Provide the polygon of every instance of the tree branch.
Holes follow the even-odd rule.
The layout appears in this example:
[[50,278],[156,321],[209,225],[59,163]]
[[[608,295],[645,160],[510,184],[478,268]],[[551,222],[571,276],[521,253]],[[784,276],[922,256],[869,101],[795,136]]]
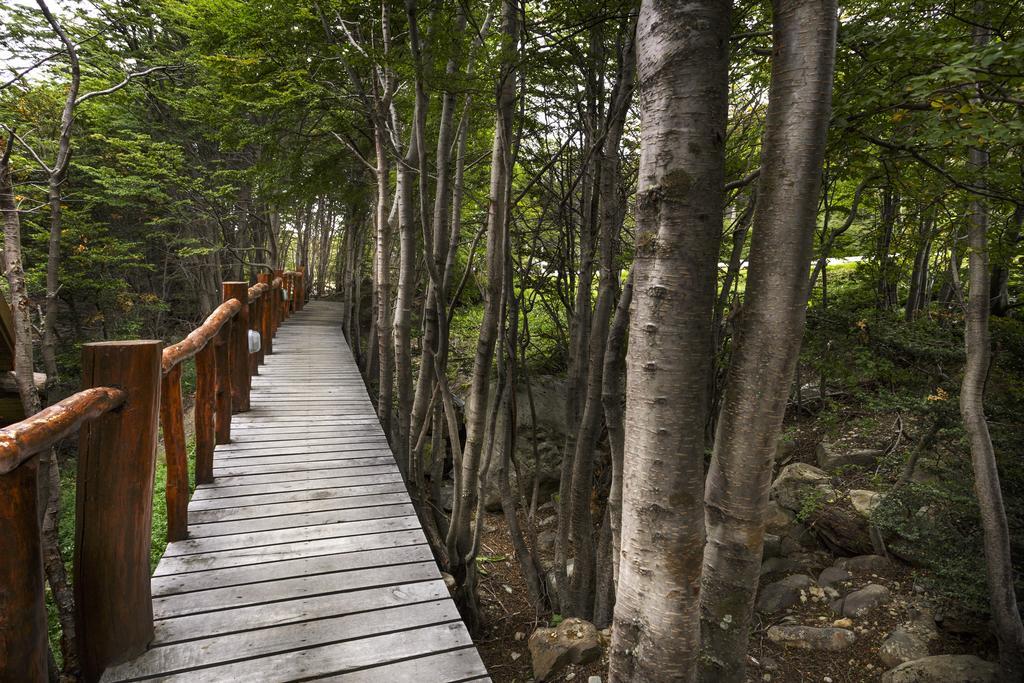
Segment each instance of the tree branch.
[[133,79],[145,76],[155,72],[172,68],[171,65],[160,65],[147,68],[140,71],[130,73],[119,83],[106,89],[90,92],[78,97],[75,101],[76,106],[90,99],[101,96],[113,93],[128,85]]

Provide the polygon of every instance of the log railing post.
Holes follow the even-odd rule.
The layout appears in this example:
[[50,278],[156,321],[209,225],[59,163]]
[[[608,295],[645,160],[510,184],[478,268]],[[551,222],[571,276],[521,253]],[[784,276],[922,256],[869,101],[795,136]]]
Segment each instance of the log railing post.
[[[249,307],[250,311],[248,330],[259,333],[259,324],[262,305],[263,307],[263,297],[261,293]],[[247,364],[250,376],[255,376],[259,374],[258,370],[259,360],[259,351],[253,353],[249,353],[247,348]],[[260,347],[262,350],[262,334]]]
[[231,378],[232,413],[249,411],[250,378],[248,360],[248,335],[249,323],[248,286],[247,282],[223,282],[223,300],[237,299],[241,304],[241,309],[234,319],[229,346]]
[[289,287],[290,291],[289,302],[289,315],[293,314],[297,309],[297,276],[294,272],[289,275]]
[[287,289],[287,278],[283,269],[275,269],[275,277],[281,279],[281,287],[275,299],[275,327],[274,325],[275,334],[286,317],[286,301],[284,300]]
[[[218,333],[213,342],[214,347],[216,380],[215,384],[216,402],[216,415],[215,440],[216,444],[230,444],[232,406],[231,359],[230,349],[231,329],[238,322],[233,320],[225,324]],[[209,472],[212,480],[212,453],[211,451],[210,468]]]
[[259,356],[259,364],[265,364],[265,360],[266,356],[272,354],[272,339],[273,335],[272,326],[272,321],[274,294],[271,284],[271,276],[267,273],[260,273],[258,276],[258,282],[268,285],[263,295],[263,300],[264,304],[261,308],[260,322],[261,344],[261,350]]
[[9,473],[0,476],[0,582],[0,680],[45,683],[48,679],[48,628],[39,522],[37,511],[37,480],[38,456],[34,456]]
[[167,471],[166,476],[167,538],[168,542],[184,540],[187,536],[187,511],[189,496],[189,479],[185,437],[183,407],[181,389],[181,364],[177,364],[162,376],[161,384],[160,420],[162,431]]
[[196,378],[195,413],[196,441],[195,445],[196,455],[195,476],[197,484],[208,483],[213,480],[213,456],[216,440],[215,411],[217,393],[216,338],[205,345],[195,356]]
[[119,410],[105,414],[82,427],[79,441],[74,562],[74,587],[76,632],[83,675],[86,681],[97,681],[106,667],[141,654],[153,638],[153,615],[150,588],[150,561],[153,488],[160,394],[162,342],[155,340],[92,343],[83,346],[82,368],[84,388],[105,386],[119,388],[126,393],[125,403]]

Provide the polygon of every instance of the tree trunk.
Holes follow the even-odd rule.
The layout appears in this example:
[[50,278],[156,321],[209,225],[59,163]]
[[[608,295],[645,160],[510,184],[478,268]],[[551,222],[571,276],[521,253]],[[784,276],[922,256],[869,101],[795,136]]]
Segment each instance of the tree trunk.
[[703,564],[701,612],[703,638],[702,681],[743,681],[748,638],[761,565],[765,518],[773,461],[799,353],[809,291],[806,285],[811,256],[830,108],[837,21],[836,0],[774,0],[773,60],[757,202],[755,210],[743,313],[731,359],[706,486],[707,541]]
[[622,549],[614,617],[609,676],[612,681],[691,681],[696,678],[700,632],[699,607],[700,569],[704,541],[703,468],[712,340],[711,323],[717,284],[717,268],[723,216],[724,146],[727,112],[730,11],[728,3],[702,0],[685,4],[642,1],[637,31],[638,80],[641,118],[641,145],[636,214],[637,228],[633,310],[630,324],[623,484]]
[[597,173],[599,179],[600,269],[598,298],[591,320],[587,364],[588,368],[583,407],[572,461],[571,500],[571,535],[575,552],[574,572],[571,584],[570,604],[562,606],[563,612],[592,620],[595,601],[597,556],[594,540],[594,523],[591,512],[595,454],[604,418],[602,401],[604,357],[619,275],[616,259],[622,222],[624,216],[620,192],[619,149],[626,117],[632,100],[635,68],[635,24],[630,20],[621,53],[618,77],[614,86],[607,130],[598,160]]
[[909,322],[914,320],[920,312],[927,306],[929,269],[931,250],[931,235],[933,218],[929,215],[921,217],[918,239],[918,247],[916,252],[910,282],[910,286],[905,309],[905,320]]
[[503,0],[503,14],[501,34],[502,55],[497,93],[497,109],[492,154],[487,226],[487,271],[485,304],[473,368],[470,392],[466,408],[466,443],[456,484],[451,523],[446,541],[451,564],[450,570],[458,584],[454,596],[470,628],[475,629],[479,622],[479,608],[475,591],[476,577],[475,548],[472,514],[477,505],[481,460],[489,396],[491,369],[501,312],[507,224],[509,185],[511,173],[511,145],[519,35],[518,6],[514,0]]
[[391,232],[389,212],[390,163],[388,157],[386,134],[381,121],[375,125],[376,177],[377,191],[375,220],[376,236],[375,267],[376,325],[377,400],[377,411],[385,436],[392,437],[391,423],[392,419],[393,365],[390,306],[390,266]]
[[[11,311],[15,337],[14,350],[14,365],[15,377],[24,414],[30,416],[40,412],[42,401],[34,381],[33,341],[30,311],[31,303],[28,296],[22,258],[20,217],[15,198],[10,162],[14,139],[7,140],[0,163],[0,208],[4,221],[4,261],[11,294]],[[64,671],[74,675],[78,673],[78,663],[74,616],[74,598],[68,584],[64,562],[61,556],[58,536],[60,512],[60,473],[55,451],[51,448],[40,453],[37,474],[38,510],[41,516],[41,534],[44,568],[57,608],[61,631],[61,646],[64,662]]]
[[[996,459],[984,410],[984,394],[991,356],[989,330],[990,291],[987,234],[989,222],[988,207],[983,199],[976,197],[971,201],[968,219],[968,270],[969,284],[966,314],[965,343],[966,357],[960,395],[960,409],[970,445],[975,493],[978,500],[984,539],[985,562],[992,614],[999,646],[1000,667],[1003,681],[1024,681],[1024,630],[1014,591],[1014,575],[1008,527]],[[989,161],[987,151],[971,147],[968,162],[972,175],[983,183]],[[976,2],[975,7],[977,22],[974,32],[974,45],[984,45],[989,39],[988,31],[984,28],[985,2]]]

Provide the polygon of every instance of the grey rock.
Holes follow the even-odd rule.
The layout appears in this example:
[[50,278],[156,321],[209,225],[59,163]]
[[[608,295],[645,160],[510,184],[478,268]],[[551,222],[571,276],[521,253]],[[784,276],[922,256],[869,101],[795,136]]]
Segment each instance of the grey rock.
[[864,467],[873,467],[879,458],[884,455],[884,451],[873,449],[864,449],[845,452],[838,452],[833,445],[827,442],[820,442],[816,449],[817,466],[826,471],[835,471],[845,466]]
[[829,475],[822,470],[806,463],[796,462],[784,467],[771,487],[771,492],[774,499],[780,506],[794,512],[800,511],[807,496],[815,492],[827,501],[835,497],[835,492],[830,483]]
[[766,532],[772,534],[782,537],[787,535],[790,529],[796,522],[795,514],[791,511],[784,508],[775,500],[770,500],[765,512]]
[[997,683],[999,679],[999,670],[997,665],[972,655],[937,655],[906,662],[884,673],[880,683]]
[[798,560],[793,558],[779,557],[772,557],[763,561],[760,572],[761,576],[767,576],[772,574],[789,573],[797,570],[801,567]]
[[892,570],[892,563],[886,558],[879,555],[862,555],[849,558],[840,558],[835,561],[834,566],[856,573],[865,573],[883,575]]
[[823,587],[832,587],[840,583],[848,581],[852,579],[852,574],[846,570],[838,567],[826,567],[820,574],[818,578],[818,584]]
[[847,617],[861,617],[873,609],[890,601],[891,597],[889,590],[885,587],[878,584],[871,584],[849,594],[844,598],[833,603],[832,610]]
[[814,627],[798,625],[777,625],[769,628],[767,632],[768,638],[775,643],[788,647],[824,651],[838,651],[850,647],[856,640],[855,634],[848,629],[831,627]]
[[766,533],[764,537],[763,546],[763,552],[762,556],[764,559],[775,558],[781,556],[781,539],[778,535]]
[[814,585],[814,581],[808,575],[796,574],[765,586],[759,592],[756,605],[758,611],[768,613],[774,613],[798,603],[800,599],[801,591],[805,590]]
[[883,664],[891,668],[907,662],[927,657],[929,653],[927,641],[918,635],[902,629],[898,629],[888,635],[880,646],[878,655]]
[[882,501],[883,495],[874,491],[859,489],[849,490],[849,495],[852,506],[856,512],[867,518],[869,517]]
[[560,623],[556,628],[538,628],[529,638],[528,646],[530,650],[535,680],[546,681],[570,664],[586,664],[597,660],[601,654],[598,632],[593,624],[577,618],[569,618]]

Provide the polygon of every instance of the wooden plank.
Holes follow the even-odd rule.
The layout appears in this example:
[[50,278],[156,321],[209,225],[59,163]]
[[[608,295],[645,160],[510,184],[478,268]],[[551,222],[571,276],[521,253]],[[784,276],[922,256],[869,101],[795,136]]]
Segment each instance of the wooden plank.
[[205,489],[220,489],[262,484],[292,483],[300,481],[314,482],[319,480],[345,476],[368,476],[391,473],[398,467],[394,463],[359,466],[343,464],[337,467],[323,467],[312,470],[299,470],[280,472],[268,472],[229,476],[219,476]]
[[190,672],[199,669],[196,673],[201,676],[202,668],[299,650],[306,650],[315,646],[354,640],[379,634],[450,622],[458,619],[458,613],[451,601],[445,600],[389,608],[373,612],[341,616],[221,636],[203,640],[155,648],[133,662],[114,668],[111,673],[111,680]]
[[341,487],[387,483],[402,479],[396,467],[394,471],[365,475],[341,476],[308,481],[289,482],[225,487],[205,487],[197,488],[193,495],[193,500],[205,500],[213,498],[219,498],[249,496],[259,494],[276,494],[287,492],[320,489],[330,489]]
[[259,680],[265,683],[281,682],[341,673],[436,652],[470,646],[472,642],[462,622],[437,625],[277,654],[215,667],[195,670],[161,678],[166,681],[187,681],[194,683],[222,682],[229,680]]
[[441,599],[449,594],[440,578],[428,581],[394,586],[380,587],[307,597],[275,603],[273,611],[267,610],[264,604],[160,620],[156,621],[154,645],[161,646],[175,642],[298,622],[338,615],[369,611],[405,604]]
[[385,566],[407,562],[427,562],[433,559],[429,546],[420,544],[355,552],[320,555],[276,562],[154,577],[152,587],[154,596],[160,597],[183,593],[250,584],[260,582],[271,582],[279,579]]
[[392,456],[376,455],[367,457],[321,459],[313,461],[295,461],[288,459],[276,459],[276,462],[254,462],[250,461],[243,464],[229,464],[216,468],[216,475],[224,477],[304,471],[321,471],[332,469],[354,468],[395,464]]
[[281,455],[248,455],[222,458],[215,469],[228,469],[247,466],[255,467],[257,472],[260,466],[270,466],[325,462],[344,462],[350,460],[359,460],[369,458],[387,458],[394,462],[393,457],[389,449],[379,448],[368,449],[328,451],[320,453],[289,453]]
[[398,485],[394,492],[351,497],[318,499],[268,505],[259,504],[250,506],[228,508],[213,510],[194,510],[191,514],[193,529],[198,529],[208,524],[221,522],[302,514],[345,509],[409,503],[410,499],[403,486]]
[[317,512],[304,512],[297,514],[276,516],[196,525],[190,537],[195,539],[255,532],[366,520],[415,515],[415,508],[407,501],[394,504],[342,509]]
[[298,542],[323,538],[331,538],[378,533],[419,528],[418,519],[413,515],[379,519],[329,524],[310,527],[303,527],[263,532],[187,540],[169,544],[165,552],[165,557],[247,548]]
[[153,612],[155,618],[166,618],[229,609],[234,610],[242,606],[271,603],[303,597],[348,591],[358,589],[418,582],[441,578],[434,561],[426,561],[316,575],[278,579],[274,581],[191,592],[153,598]]
[[389,450],[386,445],[370,443],[338,444],[326,443],[319,446],[306,448],[285,446],[277,448],[270,448],[266,447],[258,448],[249,447],[232,450],[218,450],[215,461],[237,458],[247,458],[273,455],[275,457],[290,455],[303,455],[323,453],[330,453],[341,454],[349,452],[372,450]]
[[375,436],[335,437],[331,436],[322,439],[306,440],[290,440],[286,443],[270,445],[263,443],[242,442],[218,447],[214,456],[222,454],[228,455],[243,454],[253,451],[272,451],[279,454],[288,453],[321,451],[330,447],[337,451],[339,446],[352,446],[357,448],[361,445],[367,447],[388,448],[386,439],[382,436]]
[[428,675],[431,683],[443,683],[477,681],[489,681],[482,661],[476,649],[471,646],[462,649],[454,650],[364,669],[357,671],[319,678],[318,681],[328,681],[334,683],[379,683],[383,681],[421,681]]
[[321,555],[361,551],[426,543],[426,538],[419,528],[386,533],[344,537],[336,537],[276,545],[260,548],[255,552],[248,548],[231,551],[173,556],[163,556],[153,576],[160,576],[260,564],[265,564]]
[[365,496],[406,490],[400,476],[391,475],[390,480],[366,485],[339,487],[313,488],[290,492],[285,492],[246,496],[211,498],[204,500],[193,500],[190,504],[190,514],[199,511],[268,506],[283,503],[295,503],[307,501],[324,501],[350,497]]

